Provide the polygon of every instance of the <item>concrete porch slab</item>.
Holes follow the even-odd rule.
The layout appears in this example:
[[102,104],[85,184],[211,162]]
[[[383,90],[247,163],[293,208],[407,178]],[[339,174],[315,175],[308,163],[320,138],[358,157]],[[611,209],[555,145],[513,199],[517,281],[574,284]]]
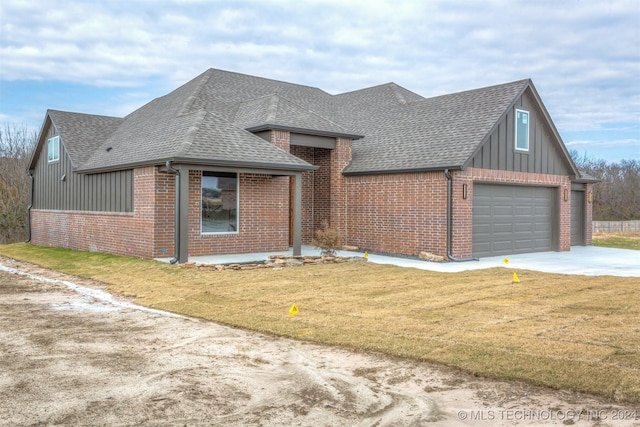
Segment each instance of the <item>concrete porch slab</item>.
[[[606,275],[626,277],[640,277],[640,251],[589,246],[575,246],[568,252],[546,252],[482,258],[478,261],[434,263],[417,259],[374,254],[369,254],[368,261],[373,263],[394,265],[440,272],[456,272],[497,267],[503,267],[512,270],[530,270],[564,274],[594,275]],[[225,264],[259,262],[267,260],[270,255],[292,255],[292,250],[284,252],[279,252],[236,254],[203,256],[190,257],[188,261],[204,264]],[[302,246],[302,255],[319,255],[320,251],[312,246]],[[362,256],[362,252],[338,251],[338,256]],[[169,262],[170,258],[159,258],[158,261]],[[506,257],[509,261],[508,266],[503,262]]]

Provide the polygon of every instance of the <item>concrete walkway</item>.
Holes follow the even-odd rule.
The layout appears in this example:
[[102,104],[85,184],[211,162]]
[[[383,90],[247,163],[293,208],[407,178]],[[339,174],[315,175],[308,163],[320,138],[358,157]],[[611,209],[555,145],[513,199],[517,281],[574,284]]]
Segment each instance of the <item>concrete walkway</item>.
[[[496,267],[504,267],[514,270],[530,270],[554,273],[588,275],[606,275],[628,277],[640,277],[640,251],[597,247],[593,246],[577,246],[572,248],[570,252],[546,252],[482,258],[478,261],[433,263],[421,260],[373,254],[369,254],[368,258],[369,262],[415,268],[440,272],[456,272]],[[223,264],[256,262],[268,259],[269,255],[291,255],[292,251],[280,252],[202,256],[190,257],[188,261],[205,264]],[[319,251],[311,246],[303,246],[302,255],[319,255]],[[339,251],[338,256],[362,256],[362,252]],[[168,262],[170,258],[163,258],[158,261]],[[509,261],[508,266],[503,262],[506,257]]]

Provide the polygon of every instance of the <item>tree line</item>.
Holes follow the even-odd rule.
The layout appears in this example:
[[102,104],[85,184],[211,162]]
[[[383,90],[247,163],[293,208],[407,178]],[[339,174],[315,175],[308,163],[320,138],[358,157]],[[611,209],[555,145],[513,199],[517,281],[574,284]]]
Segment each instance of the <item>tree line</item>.
[[25,125],[21,126],[7,123],[0,127],[0,243],[11,243],[25,240],[27,236],[27,207],[29,203],[31,181],[27,171],[29,161],[37,136],[36,132],[30,129]]
[[[27,208],[29,204],[31,182],[27,172],[28,166],[37,137],[37,133],[25,126],[6,123],[0,127],[0,243],[9,243],[23,241],[27,238]],[[593,219],[605,221],[628,220],[640,220],[640,161],[634,159],[611,163],[604,160],[595,160],[585,156],[580,156],[576,150],[570,150],[570,154],[579,169],[601,181],[593,186]]]
[[595,160],[585,155],[581,156],[574,150],[570,150],[570,154],[580,170],[601,181],[593,186],[593,219],[600,221],[615,221],[640,220],[640,161],[634,159],[611,163],[601,159]]

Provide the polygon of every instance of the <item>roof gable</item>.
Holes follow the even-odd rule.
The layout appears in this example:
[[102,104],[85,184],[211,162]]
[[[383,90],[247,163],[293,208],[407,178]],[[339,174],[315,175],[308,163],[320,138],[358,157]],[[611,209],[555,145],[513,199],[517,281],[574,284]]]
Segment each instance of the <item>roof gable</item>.
[[219,70],[210,69],[164,96],[155,99],[122,119],[117,118],[51,111],[48,115],[60,131],[76,170],[91,172],[129,167],[145,164],[161,164],[168,160],[179,159],[196,163],[265,165],[271,161],[276,167],[302,171],[314,167],[250,133],[268,129],[281,129],[306,134],[353,138],[352,161],[343,172],[353,174],[403,172],[467,167],[500,121],[526,89],[530,89],[570,169],[575,168],[530,79],[430,98],[425,98],[393,83],[386,84],[333,96],[317,88]]
[[366,111],[361,113],[368,129],[363,140],[354,142],[352,163],[345,168],[345,173],[357,174],[370,173],[383,173],[403,171],[419,171],[450,168],[462,168],[496,123],[518,96],[528,86],[528,79],[515,82],[425,99],[407,104],[385,109]]
[[48,110],[38,138],[38,143],[34,151],[30,164],[30,169],[34,168],[39,154],[45,142],[44,133],[50,125],[54,126],[69,157],[74,169],[83,164],[92,154],[118,127],[122,122],[122,118],[52,110]]

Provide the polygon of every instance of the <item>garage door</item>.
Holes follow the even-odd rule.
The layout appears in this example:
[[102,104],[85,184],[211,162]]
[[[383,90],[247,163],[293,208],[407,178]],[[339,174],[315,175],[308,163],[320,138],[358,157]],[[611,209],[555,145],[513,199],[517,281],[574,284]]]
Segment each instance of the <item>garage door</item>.
[[473,255],[478,257],[503,255],[554,250],[553,230],[555,217],[554,212],[555,188],[484,184],[474,184],[473,205]]
[[585,238],[584,234],[585,228],[585,195],[584,191],[571,191],[571,245],[573,246],[585,244]]

